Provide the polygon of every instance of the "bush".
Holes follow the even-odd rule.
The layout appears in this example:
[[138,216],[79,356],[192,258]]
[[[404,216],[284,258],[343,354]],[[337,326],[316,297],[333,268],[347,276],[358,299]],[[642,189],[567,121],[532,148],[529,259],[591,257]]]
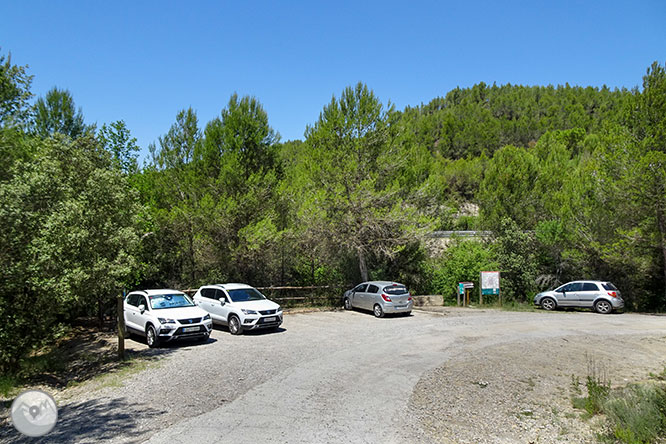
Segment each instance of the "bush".
[[443,295],[445,302],[451,303],[455,301],[458,283],[466,281],[474,282],[478,289],[480,271],[496,270],[498,266],[494,258],[494,253],[491,245],[483,242],[463,240],[455,240],[447,249],[441,257],[432,261],[429,267],[432,278],[431,293]]
[[653,384],[632,384],[614,393],[603,403],[603,411],[607,415],[613,435],[622,442],[629,444],[646,444],[656,442],[658,438],[666,437],[666,388]]

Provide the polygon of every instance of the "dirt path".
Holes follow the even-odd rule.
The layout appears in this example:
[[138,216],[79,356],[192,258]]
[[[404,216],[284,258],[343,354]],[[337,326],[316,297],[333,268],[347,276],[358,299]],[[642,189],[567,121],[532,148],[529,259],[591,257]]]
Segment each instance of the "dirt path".
[[[526,313],[448,309],[443,313],[415,312],[412,317],[379,319],[361,312],[324,312],[286,316],[283,332],[235,337],[216,329],[209,343],[164,349],[158,363],[110,384],[86,384],[59,395],[60,421],[47,442],[160,442],[210,443],[223,442],[379,442],[584,442],[591,432],[567,410],[571,373],[585,379],[588,356],[607,366],[613,382],[643,378],[651,371],[660,372],[666,364],[666,317],[625,314],[604,316],[586,312]],[[0,432],[0,442],[16,441],[17,436],[11,429]]]

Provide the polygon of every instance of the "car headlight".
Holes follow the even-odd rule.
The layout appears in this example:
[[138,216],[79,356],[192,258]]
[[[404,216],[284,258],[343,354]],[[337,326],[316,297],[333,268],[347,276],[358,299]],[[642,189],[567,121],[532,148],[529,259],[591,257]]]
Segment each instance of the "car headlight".
[[241,309],[242,312],[247,315],[256,315],[257,313],[257,311],[248,309]]
[[202,318],[205,320],[210,320],[211,318],[209,314],[207,314]]
[[167,318],[158,318],[158,321],[162,324],[175,324],[175,320]]
[[279,312],[283,311],[282,310],[282,309],[279,305],[276,311],[276,313]]

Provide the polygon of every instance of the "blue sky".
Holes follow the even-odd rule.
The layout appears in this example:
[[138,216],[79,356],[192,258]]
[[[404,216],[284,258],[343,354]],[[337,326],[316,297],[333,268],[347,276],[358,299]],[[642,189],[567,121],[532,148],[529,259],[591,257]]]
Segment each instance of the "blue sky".
[[470,86],[481,81],[532,85],[563,84],[620,87],[639,87],[647,67],[654,61],[666,62],[666,2],[656,0],[553,2],[479,1],[371,1],[305,2],[202,1],[180,2],[156,1],[0,1],[0,6],[0,45],[3,55],[11,51],[13,63],[29,65],[29,72],[34,75],[33,91],[38,97],[54,86],[69,89],[88,123],[102,124],[123,118],[143,149],[168,130],[179,110],[190,106],[197,111],[201,126],[219,114],[233,92],[256,96],[268,113],[270,123],[286,140],[302,138],[306,125],[313,123],[334,94],[338,96],[344,87],[362,80],[385,102],[391,101],[399,109],[426,103],[458,86]]

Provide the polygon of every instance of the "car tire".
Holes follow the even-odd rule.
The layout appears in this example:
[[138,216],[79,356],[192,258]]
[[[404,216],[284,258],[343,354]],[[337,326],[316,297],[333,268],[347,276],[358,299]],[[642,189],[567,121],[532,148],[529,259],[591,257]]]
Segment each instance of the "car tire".
[[344,298],[344,309],[347,310],[351,310],[352,308],[351,302],[349,298]]
[[375,317],[380,318],[384,317],[384,312],[380,304],[375,304],[373,308],[373,313]]
[[603,299],[596,302],[595,301],[594,307],[595,311],[600,314],[608,314],[612,312],[612,305],[611,303]]
[[549,297],[546,297],[541,300],[540,304],[543,309],[549,311],[555,310],[557,307],[557,305],[554,299]]
[[229,330],[232,335],[240,335],[242,332],[242,328],[240,320],[236,315],[231,315],[228,319],[228,326]]
[[149,325],[146,330],[146,341],[147,345],[151,348],[155,348],[159,346],[159,338],[154,327],[151,325]]

